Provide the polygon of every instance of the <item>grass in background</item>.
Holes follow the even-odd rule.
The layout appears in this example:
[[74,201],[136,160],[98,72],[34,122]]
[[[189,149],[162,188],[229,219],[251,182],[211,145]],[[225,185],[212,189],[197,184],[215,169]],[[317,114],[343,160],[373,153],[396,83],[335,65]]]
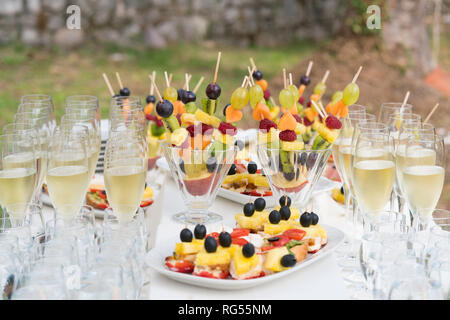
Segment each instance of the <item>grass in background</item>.
[[154,69],[157,73],[157,84],[160,89],[165,88],[164,71],[174,74],[172,84],[178,88],[183,86],[185,72],[193,74],[189,87],[193,88],[202,75],[206,78],[197,93],[198,106],[205,95],[204,90],[213,77],[218,51],[223,51],[217,83],[222,87],[221,108],[228,103],[231,95],[235,88],[240,86],[250,64],[249,57],[253,57],[257,65],[263,72],[270,85],[270,79],[281,72],[282,68],[295,66],[300,60],[314,51],[318,47],[309,41],[300,41],[284,47],[272,48],[258,48],[213,47],[206,45],[181,45],[158,50],[153,49],[141,50],[130,48],[121,48],[114,45],[108,45],[101,47],[87,47],[74,51],[66,51],[55,48],[50,51],[45,51],[34,48],[26,48],[20,45],[12,45],[0,47],[0,122],[0,126],[12,120],[22,95],[34,93],[51,94],[55,105],[55,112],[58,118],[64,113],[65,98],[71,95],[82,94],[95,95],[99,97],[103,117],[107,117],[110,96],[102,77],[103,71],[107,74],[114,89],[118,94],[119,88],[114,72],[119,72],[124,86],[130,88],[132,95],[141,96],[143,104],[149,92],[150,81],[148,76]]

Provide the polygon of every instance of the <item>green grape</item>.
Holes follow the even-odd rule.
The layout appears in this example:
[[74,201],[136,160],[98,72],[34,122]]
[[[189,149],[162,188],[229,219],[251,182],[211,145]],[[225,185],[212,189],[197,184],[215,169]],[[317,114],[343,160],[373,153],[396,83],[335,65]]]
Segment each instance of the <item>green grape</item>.
[[344,90],[342,100],[344,104],[348,106],[354,104],[358,100],[359,96],[359,88],[357,84],[355,83],[349,83]]
[[232,106],[236,109],[241,109],[245,107],[248,104],[249,100],[249,94],[248,90],[242,87],[238,87],[233,93],[230,100]]
[[163,98],[172,102],[172,103],[177,100],[178,96],[178,94],[177,90],[173,87],[167,87],[163,92]]
[[252,86],[249,90],[249,98],[251,107],[254,108],[258,102],[260,102],[264,97],[264,93],[261,87],[262,86],[256,85],[254,86]]
[[332,103],[334,103],[342,99],[343,95],[343,92],[341,91],[337,91],[333,94],[332,99]]
[[294,99],[296,99],[293,101],[298,101],[300,97],[300,94],[297,87],[293,84],[289,86],[288,85],[289,92],[290,90],[293,95],[294,95]]
[[326,90],[326,86],[323,82],[319,82],[314,88],[314,93],[319,95],[323,95]]
[[294,105],[295,101],[295,97],[292,92],[288,89],[284,89],[280,91],[279,96],[279,101],[281,106],[287,109],[289,109]]

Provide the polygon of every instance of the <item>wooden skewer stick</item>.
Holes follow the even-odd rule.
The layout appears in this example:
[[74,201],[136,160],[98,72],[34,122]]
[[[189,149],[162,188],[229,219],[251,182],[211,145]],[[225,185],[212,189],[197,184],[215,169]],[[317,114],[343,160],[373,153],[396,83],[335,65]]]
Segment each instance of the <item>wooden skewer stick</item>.
[[186,90],[189,91],[189,82],[190,78],[188,74],[189,73],[185,73],[185,82]]
[[120,89],[123,89],[123,85],[119,74],[117,71],[115,74],[118,82],[119,84]]
[[439,103],[437,103],[430,112],[426,118],[423,123],[427,123],[431,117],[438,107],[439,105]]
[[[154,87],[153,82],[151,82],[150,91],[150,95],[153,95],[154,93]],[[152,73],[152,76],[155,80],[156,74],[156,73],[154,70]]]
[[115,95],[114,90],[113,90],[108,78],[106,74],[104,73],[103,72],[103,77],[110,92],[111,96],[114,96]]
[[404,114],[403,113],[404,108],[409,98],[410,92],[411,91],[408,91],[405,96],[401,106],[400,109],[400,115]]
[[250,57],[250,62],[253,70],[256,70],[257,69],[254,61],[252,57]]
[[359,76],[360,72],[361,72],[363,67],[361,66],[360,66],[352,81],[352,83],[355,83],[356,81]]
[[324,119],[327,117],[325,116],[320,108],[314,100],[311,100],[311,102],[314,106],[316,110],[321,116]]
[[174,74],[170,73],[168,81],[169,82],[169,86],[170,86],[173,76],[173,75]]
[[248,66],[249,78],[253,86],[255,85],[255,84],[252,74],[255,69],[254,68],[252,69],[251,70],[249,66]]
[[313,65],[313,61],[310,61],[306,72],[306,76],[309,76]]
[[166,86],[169,87],[170,85],[168,77],[167,71],[164,71],[165,78],[166,82]]
[[221,52],[219,50],[218,55],[215,71],[213,82],[215,84],[216,82],[219,68],[221,56]]
[[326,111],[326,110],[323,105],[321,101],[319,101],[318,104],[320,107],[323,113],[327,116],[328,114]]
[[202,76],[199,81],[196,85],[193,91],[195,94],[196,92],[202,83],[204,79],[204,76]]
[[[186,90],[187,86],[186,85],[186,81],[184,85],[183,84],[183,89]],[[193,75],[189,74],[188,77],[189,80],[187,81],[191,81],[190,80],[192,76]]]
[[286,70],[287,69],[283,68],[283,76],[284,84],[284,88],[285,90],[287,85],[286,80]]
[[291,86],[293,83],[292,77],[292,73],[289,73],[289,82]]
[[242,84],[241,87],[244,87],[246,84],[248,77],[249,76],[245,76]]
[[326,72],[323,77],[321,82],[325,84],[329,75],[330,71],[328,70],[326,70]]
[[149,75],[150,80],[151,80],[154,87],[156,91],[157,97],[160,100],[158,101],[163,101],[163,99],[157,86],[155,82],[153,77]]

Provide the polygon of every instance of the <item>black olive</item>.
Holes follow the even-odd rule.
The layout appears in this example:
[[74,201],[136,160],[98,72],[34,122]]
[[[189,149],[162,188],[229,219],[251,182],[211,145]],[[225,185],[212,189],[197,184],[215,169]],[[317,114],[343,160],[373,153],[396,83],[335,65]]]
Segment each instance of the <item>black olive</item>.
[[253,174],[255,174],[257,171],[257,164],[254,162],[252,161],[248,163],[247,168],[248,173]]
[[198,224],[197,224],[194,230],[194,235],[196,239],[203,239],[206,235],[206,227],[204,225]]
[[230,168],[228,172],[228,175],[232,175],[236,174],[236,165],[233,163]]
[[300,224],[304,227],[308,227],[310,226],[312,221],[312,217],[310,213],[305,211],[300,217]]
[[276,236],[274,237],[273,237],[266,239],[270,242],[274,242],[279,240],[280,238]]
[[283,206],[285,207],[281,207],[279,211],[280,215],[282,220],[288,220],[290,218],[291,214],[290,208],[287,206]]
[[255,249],[253,244],[249,243],[247,243],[243,246],[242,251],[243,255],[248,258],[252,257],[255,253]]
[[262,211],[264,210],[266,206],[266,202],[265,199],[260,197],[261,198],[257,198],[254,202],[256,211]]
[[155,103],[156,101],[156,99],[154,95],[148,95],[146,99],[146,103],[148,104],[149,103]]
[[317,225],[319,221],[319,217],[316,213],[312,212],[311,213],[311,224],[313,225]]
[[232,239],[230,234],[227,232],[221,232],[219,236],[219,244],[223,247],[230,247],[232,243]]
[[295,266],[296,262],[295,256],[292,254],[287,254],[282,257],[280,262],[283,267],[291,267]]
[[193,236],[192,232],[188,228],[184,228],[180,233],[180,238],[182,242],[192,242]]
[[204,246],[205,250],[209,253],[212,253],[216,251],[217,249],[217,242],[214,237],[210,236],[209,236],[205,239]]
[[121,89],[119,93],[120,93],[121,96],[130,96],[130,90],[127,88],[125,87]]
[[244,206],[244,207],[243,211],[245,216],[249,217],[253,215],[255,210],[255,205],[252,203],[246,203]]
[[269,219],[270,223],[274,224],[278,224],[281,220],[281,216],[279,211],[275,210],[273,210],[269,215]]
[[281,198],[280,196],[279,203],[281,207],[286,206],[290,207],[291,205],[291,201],[290,197],[286,196],[282,196]]

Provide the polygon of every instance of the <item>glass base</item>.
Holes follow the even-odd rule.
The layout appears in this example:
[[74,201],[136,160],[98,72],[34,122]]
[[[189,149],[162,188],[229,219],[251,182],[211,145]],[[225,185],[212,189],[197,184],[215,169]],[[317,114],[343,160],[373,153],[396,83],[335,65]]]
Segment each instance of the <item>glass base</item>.
[[192,224],[200,224],[198,223],[207,224],[216,223],[221,221],[224,219],[221,215],[211,212],[208,211],[200,213],[194,213],[187,211],[183,211],[172,216],[173,219],[177,222],[185,224],[185,223]]

